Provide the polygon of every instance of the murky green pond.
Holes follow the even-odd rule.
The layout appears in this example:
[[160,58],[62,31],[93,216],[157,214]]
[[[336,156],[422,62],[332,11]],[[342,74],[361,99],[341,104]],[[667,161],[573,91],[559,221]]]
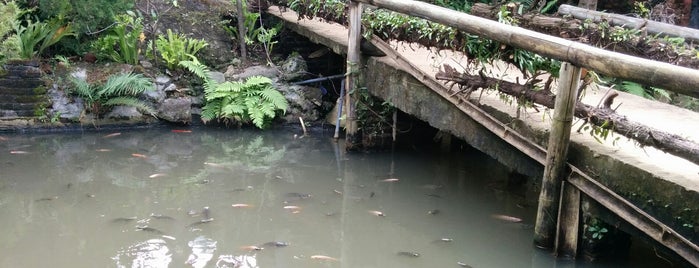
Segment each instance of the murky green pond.
[[150,129],[115,132],[52,134],[5,134],[0,139],[0,267],[493,267],[575,267],[574,263],[556,263],[547,253],[532,249],[532,227],[536,205],[526,200],[535,200],[538,195],[527,185],[508,180],[508,168],[477,152],[452,154],[418,151],[346,154],[341,143],[332,142],[331,133],[295,139],[292,130],[267,131],[194,129],[190,130]]

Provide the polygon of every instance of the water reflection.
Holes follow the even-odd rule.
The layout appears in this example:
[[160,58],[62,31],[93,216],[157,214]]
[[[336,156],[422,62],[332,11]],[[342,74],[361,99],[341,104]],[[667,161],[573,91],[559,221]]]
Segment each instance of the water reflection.
[[[118,135],[107,133],[77,133],[62,135],[5,135],[0,144],[0,224],[0,267],[381,267],[554,267],[552,258],[539,255],[531,248],[534,206],[530,204],[538,195],[529,184],[510,178],[507,168],[478,153],[453,155],[407,152],[346,155],[340,145],[321,135],[295,139],[290,131],[198,130],[186,132],[152,129],[122,132]],[[11,154],[13,150],[24,150],[25,154]]]

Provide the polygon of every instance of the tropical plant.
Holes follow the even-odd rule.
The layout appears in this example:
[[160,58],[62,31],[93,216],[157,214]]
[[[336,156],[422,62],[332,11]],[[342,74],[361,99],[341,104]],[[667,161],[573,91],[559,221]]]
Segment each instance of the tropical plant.
[[19,52],[19,56],[24,59],[29,59],[41,54],[45,49],[59,41],[64,37],[69,36],[74,36],[75,32],[70,24],[65,24],[58,18],[50,20],[49,22],[38,22],[26,21],[26,25],[17,24],[15,28],[16,33],[19,38],[20,49]]
[[15,33],[11,32],[16,28],[17,20],[23,11],[12,1],[6,3],[0,2],[0,64],[9,59],[19,57],[19,40]]
[[116,62],[132,64],[134,65],[138,63],[140,51],[140,45],[144,42],[145,38],[143,31],[142,19],[138,17],[131,11],[126,14],[119,15],[115,17],[116,23],[105,36],[102,36],[93,43],[93,48],[98,58],[103,59],[109,59]]
[[277,111],[284,113],[288,107],[288,103],[284,96],[273,86],[271,79],[260,76],[254,76],[249,78],[244,82],[232,82],[228,81],[221,83],[214,81],[210,76],[209,68],[195,60],[190,61],[183,61],[179,63],[204,81],[204,91],[206,103],[202,109],[201,117],[205,123],[214,119],[218,119],[227,123],[236,122],[243,124],[252,123],[257,127],[262,129],[266,127],[273,118],[277,115]]
[[172,70],[177,67],[179,62],[195,57],[195,54],[200,50],[208,45],[205,40],[199,39],[187,38],[184,34],[174,34],[171,29],[167,29],[167,36],[161,35],[158,38],[155,42],[157,50],[162,58],[166,63],[168,69]]
[[72,93],[83,99],[88,111],[99,116],[103,112],[103,108],[122,105],[135,107],[142,111],[154,116],[155,110],[146,103],[136,97],[145,92],[153,89],[153,85],[149,79],[141,74],[125,73],[111,75],[104,84],[100,85],[91,84],[84,80],[73,78],[71,80],[75,86],[72,90]]

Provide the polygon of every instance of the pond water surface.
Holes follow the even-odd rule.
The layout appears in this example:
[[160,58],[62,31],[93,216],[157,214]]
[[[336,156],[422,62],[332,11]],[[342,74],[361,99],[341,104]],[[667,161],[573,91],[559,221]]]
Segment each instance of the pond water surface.
[[577,267],[589,265],[554,261],[549,254],[532,248],[533,225],[536,204],[531,203],[538,195],[529,185],[512,182],[507,168],[477,151],[450,154],[421,151],[348,154],[330,138],[331,134],[296,138],[291,130],[264,131],[195,129],[191,130],[150,129],[113,132],[95,132],[33,135],[27,134],[4,134],[0,140],[0,267]]

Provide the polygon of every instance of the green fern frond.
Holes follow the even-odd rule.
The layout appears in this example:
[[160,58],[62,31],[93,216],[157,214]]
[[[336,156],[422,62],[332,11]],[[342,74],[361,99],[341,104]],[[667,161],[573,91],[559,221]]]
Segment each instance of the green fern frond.
[[102,104],[104,106],[128,106],[136,108],[142,112],[155,116],[155,110],[146,103],[145,102],[133,97],[123,96],[118,97],[114,97],[109,99]]
[[265,100],[273,104],[275,108],[281,110],[285,113],[288,108],[288,102],[283,94],[274,88],[270,86],[263,88],[259,93],[259,95]]
[[181,61],[180,60],[179,65],[185,68],[189,71],[193,73],[198,77],[206,81],[206,80],[210,80],[209,75],[208,75],[210,70],[209,70],[207,66],[201,63],[195,58],[194,57],[192,61]]
[[259,86],[257,85],[262,86],[268,84],[272,85],[272,81],[270,78],[262,76],[252,76],[246,79],[245,85],[248,87]]
[[218,116],[219,111],[221,110],[222,106],[221,100],[213,100],[215,101],[210,101],[205,104],[202,108],[201,114],[201,118],[204,123],[208,123],[207,122],[217,118]]
[[98,92],[99,96],[125,96],[123,95],[131,96],[135,96],[149,90],[153,90],[153,85],[150,80],[141,74],[125,73],[111,76]]
[[265,124],[265,114],[259,109],[248,109],[248,114],[254,125],[259,128],[264,128]]
[[84,80],[71,77],[70,80],[73,84],[76,87],[72,88],[71,93],[73,93],[80,97],[84,98],[85,99],[93,100],[95,99],[97,94],[95,88],[93,87],[88,83]]

